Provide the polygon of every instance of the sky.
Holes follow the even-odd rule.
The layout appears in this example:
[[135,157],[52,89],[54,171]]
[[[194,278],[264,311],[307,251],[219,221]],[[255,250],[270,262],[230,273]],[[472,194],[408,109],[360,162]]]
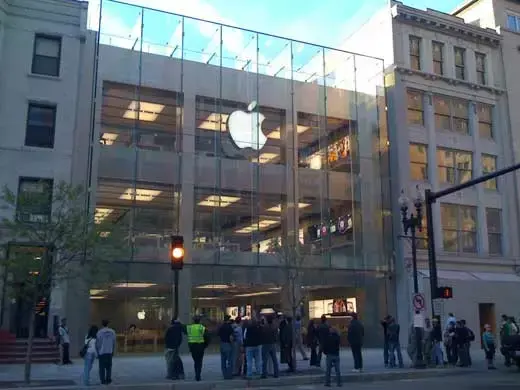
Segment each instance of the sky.
[[[141,49],[145,52],[180,58],[181,51],[184,59],[216,65],[221,61],[224,67],[261,72],[272,76],[287,77],[291,67],[299,74],[298,81],[312,81],[323,73],[323,53],[316,45],[297,43],[290,44],[287,40],[226,27],[220,30],[219,25],[191,19],[184,20],[184,39],[182,39],[181,17],[172,14],[178,14],[227,25],[336,48],[342,47],[342,43],[359,27],[369,20],[374,13],[385,6],[388,0],[124,0],[128,5],[116,0],[89,0],[89,28],[99,31],[99,8],[102,1],[103,7],[101,22],[101,43],[132,49]],[[432,8],[445,12],[453,10],[463,0],[405,0],[405,4],[421,9]],[[334,62],[338,64],[348,59],[339,57],[342,53],[330,51],[336,56]],[[220,39],[222,35],[222,57],[220,57]],[[141,41],[141,20],[144,27]],[[373,64],[377,72],[378,64]],[[171,13],[159,12],[154,10],[166,11]],[[291,53],[294,58],[291,63]]]
[[[337,47],[358,26],[366,22],[375,11],[385,5],[388,0],[126,0],[126,2],[223,23],[253,30],[328,46]],[[405,0],[405,4],[421,9],[432,8],[445,12],[450,12],[463,0]],[[90,0],[90,19],[94,19],[97,12],[99,0]],[[122,11],[117,15],[110,15],[120,19],[120,24],[125,25],[132,22],[124,20],[127,15]]]

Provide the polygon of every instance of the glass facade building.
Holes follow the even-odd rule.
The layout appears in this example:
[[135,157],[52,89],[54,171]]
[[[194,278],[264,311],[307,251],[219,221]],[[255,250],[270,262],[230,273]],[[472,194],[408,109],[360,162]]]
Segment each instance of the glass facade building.
[[[283,295],[286,283],[277,247],[298,247],[303,259],[301,267],[301,312],[305,320],[328,313],[341,329],[348,323],[348,311],[356,310],[367,327],[367,345],[380,341],[379,319],[393,307],[392,270],[392,243],[383,60],[108,0],[101,3],[95,82],[97,88],[94,129],[100,141],[91,164],[96,189],[93,204],[98,219],[110,218],[128,221],[130,244],[127,258],[113,259],[109,282],[93,286],[90,292],[90,322],[110,318],[122,350],[160,349],[162,334],[172,315],[172,278],[168,255],[169,236],[176,233],[184,236],[187,256],[180,280],[180,317],[186,322],[194,312],[202,314],[209,325],[218,323],[225,313],[247,315],[287,310]],[[123,36],[115,30],[116,23],[129,31]]]

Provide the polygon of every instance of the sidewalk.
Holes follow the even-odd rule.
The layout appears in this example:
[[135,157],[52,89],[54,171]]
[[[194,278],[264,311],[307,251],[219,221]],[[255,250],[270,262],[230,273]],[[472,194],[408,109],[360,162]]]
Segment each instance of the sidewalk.
[[[173,382],[165,380],[165,366],[164,357],[160,355],[148,355],[146,356],[123,356],[114,358],[113,367],[113,385],[132,386],[150,384],[167,384]],[[76,359],[74,365],[60,366],[52,364],[38,364],[32,366],[32,382],[38,382],[41,387],[48,381],[54,381],[56,385],[50,387],[77,385],[82,385],[83,360]],[[421,373],[434,372],[463,371],[468,369],[410,370],[410,362],[407,356],[403,356],[405,360],[405,369],[384,369],[382,349],[368,349],[363,351],[364,363],[364,375],[355,374],[356,377],[372,377],[384,374],[393,376],[397,376],[406,374],[405,379],[409,377],[407,373]],[[202,378],[203,382],[208,383],[222,381],[220,366],[220,354],[208,354],[204,359]],[[23,380],[24,365],[2,365],[0,369],[0,388],[16,387],[16,383]],[[297,373],[282,377],[292,382],[300,378],[322,377],[323,369],[309,367],[308,361],[302,361],[298,353]],[[353,367],[353,360],[349,349],[341,350],[341,369],[342,375],[350,374]],[[193,381],[194,375],[192,360],[190,356],[183,354],[182,359],[184,363],[186,381],[182,382],[186,386]],[[475,349],[472,354],[474,369],[484,369],[483,355],[480,350]],[[99,384],[97,364],[91,372],[91,384]],[[237,387],[239,382],[245,382],[241,379],[226,382]],[[283,365],[280,369],[284,370],[287,366]],[[323,358],[322,367],[325,363]],[[60,382],[59,386],[56,382]]]

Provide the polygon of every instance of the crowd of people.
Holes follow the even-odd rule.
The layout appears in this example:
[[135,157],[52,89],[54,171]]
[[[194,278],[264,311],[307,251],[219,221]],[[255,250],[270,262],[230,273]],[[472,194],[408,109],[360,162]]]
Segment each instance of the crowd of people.
[[[294,317],[269,315],[258,319],[243,320],[239,317],[232,319],[226,316],[216,335],[220,344],[221,369],[223,378],[227,380],[240,377],[250,380],[254,377],[266,378],[270,376],[277,378],[280,373],[280,365],[287,365],[286,372],[295,372],[295,356],[298,351],[304,361],[310,361],[310,366],[320,367],[324,354],[326,365],[326,385],[330,387],[332,368],[335,372],[337,385],[341,386],[340,359],[340,336],[337,330],[329,325],[326,317],[322,316],[319,322],[310,320],[305,333],[302,328],[302,319],[298,316]],[[165,335],[167,378],[173,380],[184,379],[184,368],[178,352],[185,334],[193,361],[196,381],[200,381],[204,351],[209,343],[209,335],[207,330],[200,322],[200,317],[195,316],[191,325],[183,326],[177,319],[173,320]],[[362,348],[364,333],[363,325],[354,314],[349,326],[348,340],[352,350],[355,372],[359,372],[363,369]],[[306,353],[304,345],[310,349],[310,360]]]
[[[334,368],[337,386],[341,386],[340,358],[341,337],[338,330],[330,325],[325,315],[318,320],[310,320],[304,331],[300,316],[292,317],[281,315],[269,315],[261,318],[244,320],[227,316],[215,335],[219,342],[222,375],[225,380],[242,377],[249,381],[255,377],[266,378],[270,376],[276,378],[280,375],[281,365],[287,365],[286,372],[294,372],[296,353],[300,353],[303,360],[308,361],[311,367],[320,367],[325,354],[325,385],[330,387],[332,372]],[[439,318],[424,319],[424,324],[418,324],[416,318],[410,328],[407,351],[413,365],[419,363],[432,367],[456,366],[469,368],[472,364],[470,343],[475,342],[475,334],[467,325],[465,320],[457,320],[451,312],[443,328]],[[196,382],[201,380],[204,354],[210,342],[210,335],[199,316],[195,316],[191,324],[184,325],[174,318],[165,334],[166,378],[172,380],[184,379],[184,367],[179,352],[182,342],[186,338],[193,362]],[[96,358],[99,362],[99,375],[102,384],[111,384],[112,360],[116,345],[116,334],[108,325],[108,321],[103,321],[100,330],[96,325],[90,328],[80,353],[84,361],[84,384],[89,385],[90,373]],[[404,368],[400,337],[400,326],[394,317],[388,315],[381,321],[384,337],[384,363],[386,368]],[[347,338],[353,357],[353,372],[361,372],[363,368],[362,348],[365,328],[354,312],[347,330]],[[481,341],[489,369],[495,369],[494,363],[497,344],[490,325],[485,324]],[[63,364],[71,363],[68,352],[70,341],[65,318],[59,328],[59,343],[61,347]],[[519,334],[520,330],[514,318],[504,315],[500,329],[500,340],[507,336]],[[506,367],[511,365],[511,357],[504,353]],[[311,351],[309,360],[304,345]]]

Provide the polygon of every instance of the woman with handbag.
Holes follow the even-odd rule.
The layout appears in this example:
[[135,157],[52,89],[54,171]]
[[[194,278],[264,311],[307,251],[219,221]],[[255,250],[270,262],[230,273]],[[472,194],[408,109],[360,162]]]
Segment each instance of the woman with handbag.
[[80,352],[80,356],[84,359],[84,371],[83,378],[85,386],[89,386],[90,378],[90,373],[95,360],[97,356],[96,342],[96,338],[98,330],[98,326],[91,326],[85,340],[84,346]]

